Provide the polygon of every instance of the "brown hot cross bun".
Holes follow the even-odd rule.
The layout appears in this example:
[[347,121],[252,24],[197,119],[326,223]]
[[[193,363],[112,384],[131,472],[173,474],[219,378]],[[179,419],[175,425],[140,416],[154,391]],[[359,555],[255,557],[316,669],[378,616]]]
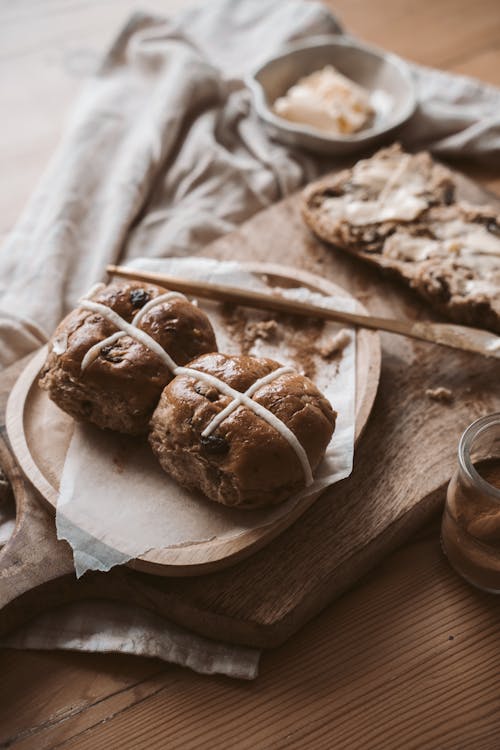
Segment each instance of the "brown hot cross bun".
[[[238,405],[209,435],[202,435],[210,423],[232,400],[231,395],[224,394],[217,386],[202,379],[202,372],[214,376],[242,394],[259,379],[282,367],[279,363],[269,359],[211,353],[201,356],[189,364],[189,369],[200,371],[200,377],[190,374],[178,374],[165,388],[152,418],[149,441],[164,470],[186,488],[200,490],[209,498],[222,504],[244,508],[252,508],[278,503],[304,487],[307,480],[299,455],[287,438],[275,427],[246,405]],[[295,437],[302,448],[310,472],[315,470],[323,457],[334,430],[336,414],[327,400],[307,377],[288,371],[258,388],[252,396],[253,400],[274,414]]]
[[[142,342],[129,335],[124,335],[91,354],[96,356],[89,362],[88,351],[121,329],[97,311],[85,308],[85,299],[80,304],[61,322],[49,343],[49,353],[41,374],[40,385],[58,406],[77,420],[89,421],[100,427],[131,434],[139,434],[147,431],[148,424],[163,389],[172,377],[171,370],[158,354]],[[147,309],[136,327],[148,334],[178,365],[182,365],[203,353],[217,350],[214,332],[207,316],[180,294]],[[167,292],[160,287],[131,281],[112,283],[94,292],[88,301],[108,307],[129,324],[135,315],[152,300]]]

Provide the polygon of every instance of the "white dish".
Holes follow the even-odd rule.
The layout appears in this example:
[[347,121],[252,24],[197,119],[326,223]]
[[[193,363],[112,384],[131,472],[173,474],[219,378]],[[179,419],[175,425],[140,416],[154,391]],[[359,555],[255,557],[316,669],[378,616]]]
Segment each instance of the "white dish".
[[[416,97],[411,73],[407,65],[394,55],[382,52],[342,36],[324,36],[288,46],[277,56],[272,58],[259,67],[246,81],[252,93],[256,111],[274,138],[290,145],[330,154],[346,154],[361,150],[380,142],[394,133],[414,112],[416,105]],[[327,65],[332,65],[341,73],[370,92],[370,102],[376,113],[370,126],[350,135],[329,134],[309,126],[291,122],[276,115],[272,109],[274,102],[302,77],[322,68]]]

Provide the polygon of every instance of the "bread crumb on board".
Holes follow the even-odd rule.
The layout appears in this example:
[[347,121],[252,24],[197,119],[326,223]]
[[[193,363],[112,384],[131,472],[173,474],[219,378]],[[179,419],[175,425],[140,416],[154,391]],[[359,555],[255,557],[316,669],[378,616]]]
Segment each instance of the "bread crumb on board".
[[247,325],[246,333],[249,338],[257,339],[257,337],[266,341],[271,340],[276,337],[278,329],[278,324],[275,319],[254,322]]
[[329,359],[341,353],[351,341],[351,337],[347,329],[342,329],[330,339],[328,343],[323,346],[319,349],[320,355],[325,359]]
[[440,403],[449,404],[453,402],[454,398],[453,392],[449,389],[445,387],[437,387],[435,388],[430,388],[426,389],[425,394],[428,398],[432,400]]

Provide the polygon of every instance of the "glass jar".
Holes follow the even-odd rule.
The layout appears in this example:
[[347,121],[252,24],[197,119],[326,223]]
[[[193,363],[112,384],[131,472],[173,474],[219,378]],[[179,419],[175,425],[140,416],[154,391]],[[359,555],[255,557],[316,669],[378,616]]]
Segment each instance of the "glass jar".
[[450,563],[461,576],[476,587],[492,593],[500,593],[500,412],[479,419],[467,428],[460,439],[458,450],[458,467],[449,484],[442,523],[441,534],[442,547]]

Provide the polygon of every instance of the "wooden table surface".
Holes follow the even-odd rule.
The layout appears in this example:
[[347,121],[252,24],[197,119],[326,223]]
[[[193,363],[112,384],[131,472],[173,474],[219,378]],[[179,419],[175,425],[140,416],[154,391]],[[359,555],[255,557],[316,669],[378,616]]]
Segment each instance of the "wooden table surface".
[[[451,572],[439,549],[439,519],[381,565],[354,590],[337,601],[284,646],[263,656],[259,680],[251,683],[203,677],[158,661],[118,655],[90,655],[77,653],[0,651],[0,747],[35,749],[58,747],[69,748],[259,748],[407,748],[496,750],[500,745],[500,599],[471,590]],[[0,109],[2,113],[2,137],[0,143],[0,238],[11,229],[60,136],[65,117],[85,77],[124,20],[138,5],[137,0],[0,0]],[[418,62],[468,74],[500,86],[500,6],[497,0],[337,0],[330,3],[352,33]],[[462,163],[466,172],[500,194],[500,178]],[[142,7],[164,14],[184,4],[182,0],[147,0]]]

